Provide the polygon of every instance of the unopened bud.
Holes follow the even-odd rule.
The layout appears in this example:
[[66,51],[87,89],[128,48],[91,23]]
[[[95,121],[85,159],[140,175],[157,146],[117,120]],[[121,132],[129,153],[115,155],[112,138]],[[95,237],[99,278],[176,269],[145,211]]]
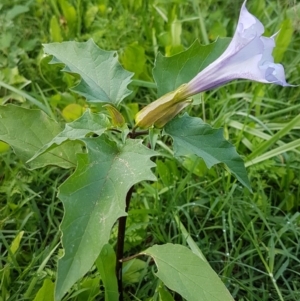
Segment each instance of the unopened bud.
[[107,105],[103,105],[107,110],[109,114],[110,118],[111,116],[112,123],[114,126],[121,127],[125,124],[125,120],[122,114],[113,106],[109,104],[105,104]]
[[136,114],[135,120],[138,127],[143,128],[148,128],[154,125],[160,127],[164,126],[167,122],[173,118],[184,108],[191,102],[187,101],[185,97],[182,96],[182,90],[185,85],[182,85],[177,89],[164,95],[155,101],[149,104]]
[[186,101],[175,104],[170,108],[169,108],[163,116],[154,123],[154,124],[157,128],[161,128],[167,123],[171,120],[185,108],[189,105],[191,104],[192,100],[186,100]]

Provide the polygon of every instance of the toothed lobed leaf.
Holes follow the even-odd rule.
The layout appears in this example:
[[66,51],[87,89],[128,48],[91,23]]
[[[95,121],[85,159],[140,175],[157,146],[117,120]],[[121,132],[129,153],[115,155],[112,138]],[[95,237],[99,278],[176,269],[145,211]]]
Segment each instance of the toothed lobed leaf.
[[115,142],[111,141],[103,135],[97,138],[85,138],[81,140],[86,144],[87,154],[78,154],[78,166],[75,172],[59,189],[59,197],[63,203],[65,210],[65,214],[61,225],[62,239],[65,254],[59,261],[56,288],[56,300],[60,300],[70,287],[92,267],[102,248],[108,241],[112,227],[118,218],[125,215],[125,204],[126,194],[133,185],[144,180],[157,180],[150,169],[156,165],[149,158],[157,154],[143,145],[141,140],[132,140],[128,139],[124,145],[118,147]]
[[116,51],[104,51],[97,46],[92,39],[91,39],[86,42],[77,42],[73,41],[58,43],[44,44],[44,50],[45,54],[54,55],[51,64],[61,63],[65,65],[62,71],[70,73],[75,73],[80,75],[81,79],[78,85],[72,88],[73,91],[85,97],[90,102],[96,103],[98,102],[111,103],[117,106],[122,100],[132,92],[126,87],[130,84],[133,73],[126,70],[122,67],[118,60],[118,55]]
[[209,169],[214,165],[220,163],[224,163],[228,168],[237,178],[241,183],[251,191],[251,188],[247,173],[243,160],[238,154],[234,146],[223,137],[223,129],[215,129],[202,121],[202,119],[195,117],[190,117],[186,112],[182,117],[174,119],[168,123],[164,129],[166,134],[171,136],[174,141],[174,152],[175,156],[185,156],[194,154],[202,158]]
[[97,134],[98,136],[102,135],[105,131],[110,125],[108,118],[104,114],[92,113],[89,109],[84,112],[82,116],[74,121],[66,124],[64,130],[55,136],[51,141],[46,144],[37,152],[35,154],[28,162],[30,162],[38,157],[42,154],[53,149],[69,140],[79,140],[85,137],[90,133]]
[[[25,162],[31,158],[35,153],[54,138],[62,130],[60,125],[43,112],[39,110],[32,110],[12,105],[5,106],[0,106],[0,140],[4,141],[10,145],[21,160]],[[32,169],[39,168],[49,165],[56,165],[65,168],[71,168],[76,166],[76,153],[81,152],[81,147],[79,143],[74,141],[68,141],[68,142],[60,146],[55,149],[45,153],[35,160],[29,163],[29,167]]]

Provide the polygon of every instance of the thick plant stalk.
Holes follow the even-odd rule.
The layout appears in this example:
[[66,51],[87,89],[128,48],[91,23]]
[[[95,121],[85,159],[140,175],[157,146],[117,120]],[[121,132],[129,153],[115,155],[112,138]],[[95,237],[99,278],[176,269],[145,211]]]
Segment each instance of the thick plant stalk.
[[[118,236],[117,240],[116,257],[116,272],[118,287],[119,297],[119,301],[123,301],[123,292],[122,271],[122,262],[124,250],[124,245],[125,235],[127,216],[124,216],[119,218],[118,225]],[[128,210],[133,190],[133,187],[131,187],[126,196],[126,203],[125,210],[127,214]]]
[[[116,251],[116,274],[118,286],[119,297],[119,301],[123,301],[123,291],[122,270],[122,263],[123,265],[122,258],[123,260],[125,234],[126,226],[127,216],[124,216],[119,218],[118,223],[118,233]],[[128,192],[126,196],[125,212],[127,213],[129,208],[130,202],[132,195],[133,191],[133,187],[131,187]],[[148,134],[148,130],[137,132],[133,131],[128,134],[128,138],[134,139],[139,136],[142,135]]]

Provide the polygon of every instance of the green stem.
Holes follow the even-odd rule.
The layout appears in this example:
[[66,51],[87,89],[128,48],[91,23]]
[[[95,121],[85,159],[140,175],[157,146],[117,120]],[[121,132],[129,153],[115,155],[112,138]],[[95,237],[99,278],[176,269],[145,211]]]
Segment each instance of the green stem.
[[[119,301],[124,301],[123,292],[122,270],[123,260],[125,235],[127,216],[123,216],[119,218],[118,223],[118,233],[116,249],[116,274],[118,286],[119,297]],[[149,133],[149,131],[147,130],[136,132],[135,131],[136,128],[133,128],[131,132],[128,135],[129,138],[134,139],[140,135],[144,135]],[[132,186],[127,193],[126,197],[125,210],[126,214],[128,211],[134,187]]]
[[128,135],[129,138],[134,139],[139,136],[144,135],[145,135],[149,134],[149,130],[145,130],[137,132],[135,132],[135,128],[133,128],[133,129]]

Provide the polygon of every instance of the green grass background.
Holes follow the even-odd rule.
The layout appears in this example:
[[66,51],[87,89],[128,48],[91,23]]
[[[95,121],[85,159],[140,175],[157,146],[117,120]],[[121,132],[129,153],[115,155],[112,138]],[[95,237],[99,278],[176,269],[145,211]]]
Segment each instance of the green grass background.
[[[300,190],[299,186],[300,174],[300,112],[299,87],[287,88],[241,80],[198,96],[195,105],[189,109],[191,115],[200,117],[215,127],[224,127],[226,136],[235,146],[245,161],[253,189],[253,195],[242,187],[220,166],[208,170],[200,159],[189,157],[179,162],[168,156],[156,160],[158,183],[143,183],[137,187],[133,197],[126,235],[126,254],[130,256],[156,243],[160,244],[168,242],[186,244],[175,220],[179,218],[237,301],[277,300],[294,301],[300,300]],[[32,98],[50,107],[54,119],[63,122],[77,118],[87,104],[84,99],[69,91],[76,79],[70,75],[61,73],[59,66],[48,65],[49,59],[43,55],[42,44],[67,40],[85,41],[91,37],[104,50],[118,50],[123,67],[136,73],[132,86],[133,94],[124,103],[122,111],[130,124],[138,108],[157,98],[151,72],[157,52],[170,56],[188,48],[197,37],[204,44],[210,43],[218,37],[233,36],[242,1],[126,0],[107,1],[95,0],[2,0],[0,4],[0,103],[15,103],[26,108],[35,107]],[[62,252],[59,245],[59,225],[63,216],[62,203],[56,198],[57,188],[72,172],[53,167],[29,171],[5,144],[0,143],[0,300],[34,300],[45,279],[55,280],[57,261]],[[300,4],[295,0],[249,0],[246,7],[265,24],[265,34],[269,36],[281,29],[277,37],[277,46],[274,52],[275,60],[284,64],[288,83],[300,84]],[[155,279],[152,268],[137,265],[129,268],[132,277],[125,277],[126,300],[158,300],[157,289],[161,284]],[[64,300],[104,300],[103,288],[99,287],[99,276],[94,268],[88,275],[78,282]],[[113,229],[111,243],[115,244],[116,230]],[[161,145],[167,153],[167,145]]]

